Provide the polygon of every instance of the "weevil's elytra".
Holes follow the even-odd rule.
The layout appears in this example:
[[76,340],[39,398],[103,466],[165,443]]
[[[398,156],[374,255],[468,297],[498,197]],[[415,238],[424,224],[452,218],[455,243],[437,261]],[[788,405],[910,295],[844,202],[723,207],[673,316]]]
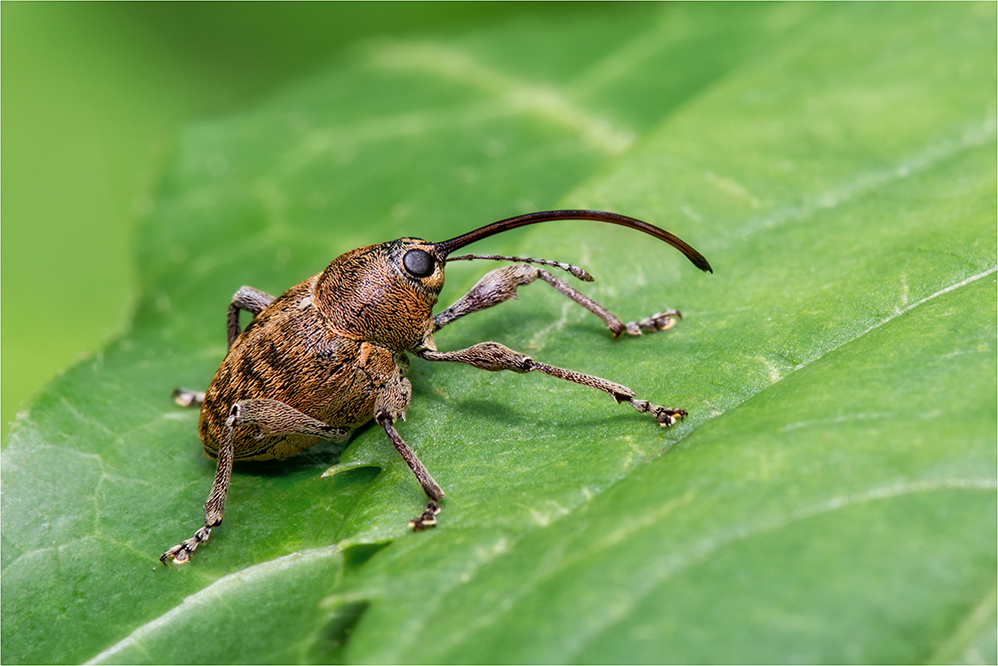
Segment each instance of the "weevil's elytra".
[[[415,531],[435,526],[444,492],[395,429],[395,423],[406,415],[411,396],[408,353],[425,360],[458,362],[489,371],[537,372],[607,392],[617,403],[626,403],[666,427],[687,416],[683,409],[662,407],[640,398],[627,386],[579,372],[548,365],[493,341],[454,351],[438,352],[432,334],[459,318],[515,298],[517,288],[540,279],[601,319],[614,336],[670,329],[682,316],[675,309],[627,323],[541,266],[554,266],[588,282],[593,278],[579,267],[544,259],[498,255],[451,255],[455,250],[498,233],[531,224],[559,220],[592,220],[637,229],[677,248],[700,270],[713,272],[706,258],[681,239],[646,222],[604,211],[564,210],[533,213],[502,220],[439,243],[409,237],[352,250],[333,260],[323,272],[296,285],[277,298],[244,285],[234,295],[226,316],[229,350],[205,393],[177,389],[173,395],[181,406],[202,405],[198,431],[206,454],[218,460],[214,483],[204,507],[205,523],[192,537],[166,551],[159,559],[183,564],[221,522],[233,461],[289,458],[323,440],[346,441],[352,429],[375,420],[413,472],[429,500],[422,514],[408,523]],[[436,316],[432,312],[444,283],[445,262],[476,259],[504,260],[516,263],[489,272],[466,294]],[[243,331],[238,317],[243,309],[255,316]]]

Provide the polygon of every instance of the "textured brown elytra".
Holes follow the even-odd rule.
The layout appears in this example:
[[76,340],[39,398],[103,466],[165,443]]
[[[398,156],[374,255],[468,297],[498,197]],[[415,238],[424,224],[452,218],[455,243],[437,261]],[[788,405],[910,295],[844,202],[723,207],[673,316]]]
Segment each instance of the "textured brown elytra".
[[[460,317],[515,298],[517,289],[539,278],[601,319],[614,336],[669,329],[682,315],[672,309],[629,324],[538,265],[556,266],[587,282],[593,279],[583,269],[556,261],[500,255],[450,255],[455,250],[492,235],[529,224],[570,219],[606,222],[642,231],[679,249],[702,271],[713,272],[706,258],[678,237],[640,220],[604,211],[564,210],[532,213],[496,222],[441,243],[405,238],[352,250],[333,260],[323,272],[295,286],[277,298],[244,285],[233,297],[227,319],[229,351],[204,394],[177,388],[173,396],[182,406],[201,405],[199,432],[206,454],[218,459],[214,483],[204,507],[205,523],[192,537],[166,551],[159,559],[183,563],[221,522],[233,461],[289,458],[323,440],[345,441],[352,429],[375,419],[418,479],[429,501],[423,513],[409,524],[415,530],[434,526],[444,493],[393,426],[404,417],[411,400],[408,352],[428,361],[455,361],[489,371],[538,372],[603,391],[668,426],[687,415],[680,409],[662,407],[637,398],[630,388],[601,378],[545,364],[493,341],[451,352],[438,352],[432,334]],[[432,314],[443,284],[445,262],[472,259],[508,260],[518,263],[488,272],[468,293],[440,314]],[[239,314],[244,309],[255,316],[245,330],[240,331]]]

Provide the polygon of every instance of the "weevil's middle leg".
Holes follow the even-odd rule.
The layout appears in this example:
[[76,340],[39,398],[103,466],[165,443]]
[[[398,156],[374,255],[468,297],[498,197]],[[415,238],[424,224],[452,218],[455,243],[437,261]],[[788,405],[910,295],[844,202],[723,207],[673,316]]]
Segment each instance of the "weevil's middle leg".
[[509,370],[520,373],[538,371],[551,376],[603,391],[612,397],[617,403],[626,402],[640,412],[650,414],[662,427],[668,427],[681,420],[688,414],[685,410],[660,406],[643,399],[636,399],[634,391],[626,386],[601,378],[535,361],[530,357],[495,342],[484,342],[465,349],[449,352],[421,351],[418,356],[431,361],[448,361],[465,363],[484,370],[495,371]]
[[394,422],[399,419],[403,419],[411,398],[411,384],[407,378],[399,376],[392,382],[383,387],[376,399],[374,416],[376,421],[385,431],[387,435],[420,484],[429,501],[421,515],[409,522],[409,527],[417,531],[436,526],[436,516],[441,510],[439,502],[444,496],[444,492],[418,458],[414,451],[403,440],[394,427]]
[[516,288],[532,283],[539,277],[561,293],[600,318],[616,338],[622,333],[641,335],[643,331],[657,331],[672,328],[682,317],[676,309],[660,312],[641,320],[624,323],[621,319],[603,306],[544,269],[526,264],[518,264],[494,270],[488,273],[465,295],[445,310],[434,316],[434,329],[438,330],[459,318],[472,313],[489,308],[516,297]]
[[441,509],[439,502],[444,496],[444,492],[430,474],[412,450],[404,441],[395,429],[391,418],[383,412],[376,415],[376,420],[383,428],[397,450],[418,480],[425,493],[430,499],[421,515],[409,522],[409,527],[416,531],[436,526],[436,515],[440,513]]

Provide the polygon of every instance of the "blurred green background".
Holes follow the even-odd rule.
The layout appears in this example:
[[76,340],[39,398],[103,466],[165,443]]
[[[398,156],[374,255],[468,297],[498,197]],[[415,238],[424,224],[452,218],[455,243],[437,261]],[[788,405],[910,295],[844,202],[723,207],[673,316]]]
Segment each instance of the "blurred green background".
[[568,3],[47,3],[3,2],[2,11],[3,144],[2,213],[2,392],[0,398],[3,437],[26,400],[61,369],[99,350],[104,343],[127,326],[137,289],[132,252],[133,220],[151,198],[178,127],[192,119],[241,107],[298,77],[320,69],[352,43],[381,35],[420,34],[442,35],[530,13],[587,11],[588,6]]

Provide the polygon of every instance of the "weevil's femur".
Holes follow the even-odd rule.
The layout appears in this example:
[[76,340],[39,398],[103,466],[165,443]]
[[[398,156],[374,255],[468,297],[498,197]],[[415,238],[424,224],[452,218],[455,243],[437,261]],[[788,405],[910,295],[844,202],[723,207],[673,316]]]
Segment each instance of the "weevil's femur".
[[440,261],[446,261],[447,255],[455,250],[493,235],[528,225],[557,220],[588,220],[620,225],[646,233],[678,249],[696,266],[706,272],[713,272],[709,262],[694,248],[673,234],[660,228],[640,220],[611,212],[588,210],[558,210],[530,213],[498,221],[454,238],[433,244]]

